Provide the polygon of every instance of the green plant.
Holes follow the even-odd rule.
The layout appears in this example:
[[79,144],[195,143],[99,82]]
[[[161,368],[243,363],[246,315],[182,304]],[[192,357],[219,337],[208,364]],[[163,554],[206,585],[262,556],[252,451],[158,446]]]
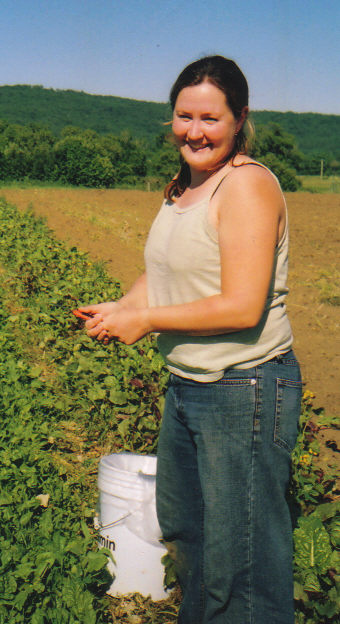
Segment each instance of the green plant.
[[294,570],[296,609],[297,623],[302,624],[327,624],[338,621],[340,602],[340,560],[339,556],[340,542],[340,523],[339,518],[340,504],[337,499],[337,470],[326,474],[314,463],[319,451],[319,445],[316,436],[318,425],[312,408],[313,402],[313,394],[307,390],[303,396],[299,438],[293,453],[293,470],[291,486],[291,494],[293,499],[299,506],[302,513],[297,521],[297,526],[294,531]]
[[316,284],[320,291],[320,301],[328,304],[334,306],[340,306],[340,272],[338,268],[334,266],[329,268],[328,270],[323,270],[320,274],[319,278],[316,280]]
[[0,262],[2,266],[2,283],[0,303],[0,368],[2,429],[0,435],[0,518],[3,529],[0,539],[0,622],[43,624],[54,622],[62,624],[101,623],[110,621],[109,606],[105,593],[112,580],[106,567],[109,551],[98,550],[96,532],[92,526],[97,496],[96,478],[97,464],[101,455],[123,449],[151,452],[156,446],[162,396],[166,375],[152,341],[147,339],[137,348],[114,344],[105,349],[87,337],[82,327],[71,313],[71,309],[93,297],[98,300],[119,297],[120,286],[110,280],[100,265],[93,265],[85,254],[65,247],[53,238],[44,224],[29,211],[22,214],[2,200],[0,206]]

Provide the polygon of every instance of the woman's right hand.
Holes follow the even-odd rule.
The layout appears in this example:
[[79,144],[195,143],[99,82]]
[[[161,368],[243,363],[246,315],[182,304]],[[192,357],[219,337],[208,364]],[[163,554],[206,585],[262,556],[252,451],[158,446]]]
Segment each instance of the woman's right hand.
[[103,331],[101,324],[108,316],[111,316],[121,308],[121,305],[117,302],[105,302],[97,304],[92,304],[78,308],[79,311],[89,315],[89,319],[85,321],[85,326],[87,333],[90,337],[99,339],[106,343],[108,342],[108,336],[106,331]]
[[119,302],[105,302],[97,304],[92,304],[85,306],[78,307],[79,311],[80,311],[93,317],[99,314],[104,318],[109,315],[114,313],[116,308],[120,306]]
[[[107,334],[100,329],[99,326],[105,318],[111,315],[121,307],[118,302],[104,302],[97,304],[92,304],[85,306],[79,307],[78,310],[83,313],[89,315],[88,321],[86,319],[85,326],[88,334],[93,338],[98,338],[101,333],[101,339],[105,343],[109,342],[106,338]],[[104,337],[104,333],[106,334]]]

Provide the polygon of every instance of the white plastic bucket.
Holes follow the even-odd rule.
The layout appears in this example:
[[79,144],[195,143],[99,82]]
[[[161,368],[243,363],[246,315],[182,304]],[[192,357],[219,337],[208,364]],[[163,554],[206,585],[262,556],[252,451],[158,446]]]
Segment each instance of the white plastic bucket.
[[129,453],[119,453],[103,457],[99,463],[98,486],[100,491],[99,502],[100,545],[111,549],[115,563],[109,562],[109,569],[115,578],[108,592],[112,596],[123,594],[138,592],[145,596],[150,595],[153,600],[160,600],[168,597],[163,586],[164,568],[160,559],[166,552],[165,548],[160,542],[161,534],[156,514],[155,495],[156,456],[148,456]]

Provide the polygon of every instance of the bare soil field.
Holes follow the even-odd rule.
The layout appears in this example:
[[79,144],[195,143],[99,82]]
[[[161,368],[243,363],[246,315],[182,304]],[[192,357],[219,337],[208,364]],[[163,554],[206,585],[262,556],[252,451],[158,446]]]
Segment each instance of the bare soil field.
[[[329,415],[339,414],[340,392],[340,354],[339,323],[340,281],[339,256],[339,230],[340,194],[286,193],[289,212],[291,245],[290,250],[290,292],[287,305],[295,339],[295,350],[299,358],[306,387],[315,394],[314,408],[324,408]],[[104,261],[110,274],[120,281],[125,291],[143,270],[143,248],[150,225],[158,210],[162,199],[162,193],[131,190],[114,190],[39,188],[1,188],[0,194],[23,210],[31,203],[35,213],[45,217],[49,226],[57,236],[71,245],[88,252],[94,261]]]

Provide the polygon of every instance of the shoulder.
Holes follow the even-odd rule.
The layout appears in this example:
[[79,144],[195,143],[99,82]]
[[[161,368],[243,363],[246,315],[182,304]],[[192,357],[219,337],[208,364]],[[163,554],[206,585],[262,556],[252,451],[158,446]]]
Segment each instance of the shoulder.
[[243,229],[253,224],[257,227],[258,222],[266,223],[279,224],[280,233],[285,222],[285,201],[277,178],[265,167],[245,157],[244,161],[238,160],[230,170],[228,174],[222,181],[214,196],[213,208],[216,215],[217,229],[222,226],[229,227],[239,223]]
[[265,181],[274,186],[278,187],[280,186],[277,178],[265,165],[250,158],[245,156],[239,156],[234,161],[231,167],[230,175],[228,176],[231,183],[239,181],[240,179],[249,180],[249,182],[256,182],[256,180]]
[[278,179],[267,167],[248,157],[239,155],[235,159],[228,173],[222,181],[216,193],[216,199],[221,199],[224,201],[227,199],[231,201],[235,198],[250,195],[252,199],[259,198],[267,198],[272,201],[284,203],[283,194]]

